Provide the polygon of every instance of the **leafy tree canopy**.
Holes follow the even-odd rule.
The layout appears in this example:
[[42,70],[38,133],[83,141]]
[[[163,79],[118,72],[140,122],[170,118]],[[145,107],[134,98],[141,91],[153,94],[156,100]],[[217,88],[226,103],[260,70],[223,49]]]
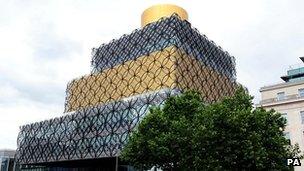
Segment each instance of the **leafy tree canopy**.
[[154,166],[167,170],[275,170],[291,170],[286,165],[286,158],[291,157],[301,157],[298,146],[290,146],[288,140],[285,139],[283,131],[286,125],[286,120],[278,113],[273,110],[267,111],[261,108],[253,108],[252,98],[243,88],[239,88],[236,92],[234,96],[225,98],[217,103],[209,104],[204,103],[199,93],[193,91],[189,91],[179,96],[170,97],[161,107],[153,107],[146,116],[140,123],[129,139],[128,143],[122,152],[122,159],[128,162],[138,168],[148,169]]

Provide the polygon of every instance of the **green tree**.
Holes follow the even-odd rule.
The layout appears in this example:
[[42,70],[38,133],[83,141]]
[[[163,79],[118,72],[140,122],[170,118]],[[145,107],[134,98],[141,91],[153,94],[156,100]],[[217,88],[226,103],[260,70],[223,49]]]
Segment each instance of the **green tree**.
[[286,125],[286,120],[278,113],[273,110],[267,111],[261,108],[253,108],[252,98],[244,89],[239,88],[233,97],[227,97],[220,101],[209,105],[204,103],[199,93],[193,91],[189,91],[179,96],[175,96],[168,99],[162,107],[153,107],[141,122],[131,136],[128,143],[122,152],[122,159],[128,162],[138,168],[148,169],[154,166],[167,170],[288,170],[293,169],[286,166],[286,158],[293,157],[301,157],[298,146],[290,146],[284,136],[283,131]]

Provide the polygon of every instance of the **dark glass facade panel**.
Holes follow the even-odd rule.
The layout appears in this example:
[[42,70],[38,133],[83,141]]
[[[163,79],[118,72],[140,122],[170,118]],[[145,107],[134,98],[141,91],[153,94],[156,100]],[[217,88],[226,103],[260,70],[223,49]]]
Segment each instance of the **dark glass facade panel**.
[[126,143],[129,135],[134,128],[144,116],[152,105],[160,105],[170,96],[179,94],[180,90],[163,89],[158,91],[127,98],[104,105],[100,105],[84,109],[71,113],[65,116],[31,124],[22,127],[18,137],[18,147],[17,156],[19,164],[43,163],[47,162],[62,161],[85,159],[91,159],[118,156],[120,151]]
[[123,63],[130,60],[134,60],[139,57],[165,48],[173,45],[184,50],[187,54],[192,56],[206,65],[223,74],[232,80],[236,78],[235,62],[235,58],[211,41],[204,35],[200,34],[198,30],[192,27],[190,23],[185,20],[180,20],[179,15],[172,15],[171,17],[162,19],[154,23],[149,24],[142,29],[133,31],[131,34],[122,36],[122,37],[107,44],[103,44],[98,48],[94,48],[92,52],[93,56],[91,64],[92,66],[92,72],[96,73]]

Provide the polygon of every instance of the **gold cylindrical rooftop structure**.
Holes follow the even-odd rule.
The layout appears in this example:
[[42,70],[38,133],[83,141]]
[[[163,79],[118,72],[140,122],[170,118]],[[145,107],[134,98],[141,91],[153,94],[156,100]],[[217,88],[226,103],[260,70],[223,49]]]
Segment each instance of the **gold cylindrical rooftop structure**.
[[175,13],[179,15],[182,20],[188,20],[188,16],[187,11],[182,8],[178,6],[170,4],[158,4],[160,5],[155,5],[148,8],[142,13],[141,20],[141,26],[143,27],[148,24],[156,21],[163,17],[168,17]]

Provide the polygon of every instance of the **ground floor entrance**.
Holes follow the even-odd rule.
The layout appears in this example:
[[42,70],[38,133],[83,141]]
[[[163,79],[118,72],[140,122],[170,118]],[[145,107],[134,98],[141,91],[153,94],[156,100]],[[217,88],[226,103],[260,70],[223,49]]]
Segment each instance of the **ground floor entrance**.
[[42,163],[37,164],[25,165],[16,166],[16,171],[136,171],[133,167],[115,157],[114,157],[109,158],[90,159],[80,160],[62,161],[58,162]]

